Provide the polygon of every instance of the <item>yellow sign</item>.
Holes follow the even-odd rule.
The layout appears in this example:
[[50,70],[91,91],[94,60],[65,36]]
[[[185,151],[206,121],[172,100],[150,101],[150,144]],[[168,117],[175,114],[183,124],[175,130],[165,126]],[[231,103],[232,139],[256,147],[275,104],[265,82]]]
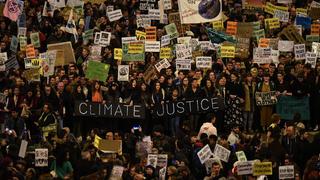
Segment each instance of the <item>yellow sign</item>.
[[273,5],[272,3],[268,2],[267,2],[265,6],[264,11],[270,14],[274,15],[274,12],[275,10],[288,11],[288,7],[280,6]]
[[146,33],[142,31],[136,30],[136,36],[137,40],[145,40],[146,38]]
[[160,59],[166,59],[164,58],[169,59],[171,58],[171,51],[172,53],[171,48],[161,48],[160,51]]
[[97,148],[99,148],[100,144],[100,142],[102,138],[101,138],[97,135],[95,135],[95,137],[93,145]]
[[220,57],[225,58],[235,58],[235,47],[233,46],[229,46],[229,45],[227,46],[221,46],[221,53]]
[[268,175],[272,175],[272,163],[270,162],[256,162],[258,163],[254,163],[253,168],[253,176]]
[[298,14],[307,15],[307,9],[301,8],[296,8],[296,13]]
[[214,29],[219,30],[220,30],[224,29],[223,22],[222,20],[216,20],[218,21],[213,21],[212,24]]
[[122,49],[120,48],[114,48],[114,59],[120,60],[121,62],[122,58]]
[[271,29],[275,29],[280,28],[280,23],[278,18],[267,18],[269,19],[265,19],[265,26],[269,28],[271,31]]
[[128,48],[128,53],[131,54],[139,54],[144,53],[144,42],[140,41],[135,41],[137,42],[130,42]]

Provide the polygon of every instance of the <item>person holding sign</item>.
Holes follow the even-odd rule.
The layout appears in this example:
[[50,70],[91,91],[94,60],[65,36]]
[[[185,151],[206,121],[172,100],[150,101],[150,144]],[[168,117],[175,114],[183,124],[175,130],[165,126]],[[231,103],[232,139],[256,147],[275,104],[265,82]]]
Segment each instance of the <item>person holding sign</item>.
[[[271,124],[270,119],[271,116],[273,111],[273,106],[271,105],[267,105],[269,106],[261,106],[260,109],[260,124],[263,130],[265,131],[267,126],[268,127]],[[257,88],[257,92],[268,92],[273,91],[275,90],[275,86],[274,82],[270,81],[270,76],[268,72],[265,72],[263,77],[263,81],[258,84]]]

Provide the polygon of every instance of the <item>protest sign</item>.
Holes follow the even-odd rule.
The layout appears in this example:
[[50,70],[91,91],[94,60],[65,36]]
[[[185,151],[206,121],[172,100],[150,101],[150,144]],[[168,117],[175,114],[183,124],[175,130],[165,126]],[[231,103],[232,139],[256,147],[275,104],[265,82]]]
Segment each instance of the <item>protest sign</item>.
[[274,17],[279,19],[280,22],[288,22],[289,20],[289,12],[280,10],[275,10],[274,13]]
[[279,57],[280,53],[279,50],[272,50],[271,53],[271,58],[273,63],[278,64],[279,64]]
[[96,134],[94,140],[93,144],[96,148],[105,153],[117,153],[121,155],[122,153],[122,140],[109,140],[103,139],[97,135]]
[[147,165],[150,165],[154,167],[155,169],[157,166],[158,155],[156,154],[148,154],[147,161]]
[[176,69],[179,70],[190,70],[191,68],[191,60],[189,59],[176,59]]
[[280,28],[280,23],[278,18],[267,18],[269,19],[265,19],[265,26],[268,27],[266,28],[270,30]]
[[238,161],[245,162],[243,161],[247,161],[246,155],[245,155],[244,151],[240,151],[236,152],[236,154]]
[[213,153],[215,157],[218,157],[221,161],[228,162],[231,151],[218,144],[216,144],[215,148]]
[[308,17],[301,15],[297,15],[295,19],[295,24],[298,25],[302,25],[302,27],[306,29],[310,29],[311,27],[311,23],[312,19],[309,17]]
[[122,44],[127,43],[133,42],[137,41],[137,37],[135,36],[131,37],[123,37],[121,38],[122,42]]
[[309,102],[309,97],[295,98],[297,97],[289,96],[280,96],[279,100],[276,106],[276,112],[280,115],[282,119],[287,120],[291,120],[293,119],[295,114],[299,112],[301,116],[301,120],[308,120],[310,119]]
[[163,2],[164,10],[168,10],[172,9],[172,5],[171,0],[163,0]]
[[227,25],[226,33],[230,35],[236,35],[237,33],[237,22],[229,21],[228,20]]
[[164,167],[160,169],[159,172],[159,180],[165,180],[166,178],[166,169],[168,168]]
[[42,59],[42,61],[40,61],[40,65],[42,73],[43,76],[45,77],[49,77],[51,73],[50,71],[50,67],[49,60],[47,59]]
[[294,179],[294,165],[288,165],[286,166],[279,166],[279,179]]
[[198,38],[191,38],[189,42],[189,46],[191,47],[193,52],[194,52],[194,51],[197,47],[199,43],[199,42]]
[[136,32],[135,32],[137,40],[145,40],[146,38],[146,33],[142,31],[136,30]]
[[40,70],[41,72],[40,68],[32,68],[34,69],[29,69],[24,71],[22,75],[23,75],[23,77],[27,79],[29,81],[40,81]]
[[16,36],[12,36],[11,38],[10,49],[11,51],[16,52],[17,52],[18,42],[18,38]]
[[270,63],[272,61],[271,56],[271,48],[263,48],[257,47],[259,48],[254,48],[253,53],[253,59],[254,63],[261,64]]
[[148,15],[151,20],[156,20],[160,21],[160,13],[159,9],[148,9]]
[[152,26],[145,28],[146,36],[146,41],[156,41],[157,37],[157,31],[155,26]]
[[114,48],[114,59],[119,60],[121,61],[122,59],[122,49],[120,48]]
[[265,30],[263,29],[259,29],[261,30],[257,30],[252,33],[252,37],[253,37],[257,40],[255,41],[259,41],[260,38],[264,38],[265,36]]
[[162,60],[155,64],[155,67],[158,72],[159,72],[163,69],[165,69],[171,66],[171,65],[168,61],[167,59],[162,59]]
[[224,28],[223,21],[221,20],[215,20],[217,21],[213,21],[212,24],[214,29],[219,30],[223,30]]
[[180,44],[184,44],[189,45],[189,43],[191,39],[191,37],[189,36],[185,36],[187,37],[178,37],[177,39],[177,43]]
[[145,41],[145,52],[160,52],[160,41]]
[[267,2],[265,7],[264,10],[266,12],[270,14],[274,15],[274,11],[277,10],[288,11],[288,7],[280,6],[273,5],[271,2]]
[[319,38],[320,40],[319,35],[306,35],[306,41],[309,42],[319,42]]
[[139,9],[142,10],[154,9],[156,4],[156,1],[154,0],[140,0],[139,3]]
[[260,38],[259,41],[258,47],[267,48],[269,47],[270,39],[268,38]]
[[136,104],[132,106],[123,104],[107,104],[87,102],[82,102],[76,101],[75,106],[75,115],[78,116],[90,116],[99,117],[120,118],[129,118],[140,119],[144,119],[145,115],[145,111],[144,106],[140,105],[141,104]]
[[94,40],[94,44],[99,44],[100,43],[101,33],[100,32],[96,32],[95,35]]
[[85,77],[91,80],[98,80],[104,82],[105,82],[108,76],[108,74],[110,66],[109,64],[105,64],[100,62],[94,61],[88,61],[88,64],[87,69],[85,75]]
[[46,54],[47,56],[49,66],[49,70],[48,75],[52,75],[54,74],[55,60],[56,62],[57,51],[55,50],[48,50]]
[[200,23],[211,22],[215,20],[220,20],[222,17],[222,1],[220,0],[212,1],[209,6],[206,1],[190,1],[178,0],[179,12],[180,12],[181,22],[183,24]]
[[191,30],[190,29],[190,25],[188,24],[182,24],[181,21],[179,12],[175,12],[173,13],[169,13],[168,19],[169,23],[169,24],[174,23],[176,26],[176,28],[178,32],[178,37],[180,33],[181,36],[182,35],[187,31]]
[[5,70],[5,62],[6,62],[8,58],[7,57],[7,52],[2,52],[4,53],[0,53],[0,72],[6,71]]
[[118,81],[129,81],[129,65],[118,65]]
[[306,58],[305,45],[306,44],[297,44],[295,45],[294,46],[295,60],[302,60]]
[[237,175],[246,175],[253,174],[253,161],[241,161],[237,163]]
[[213,154],[208,144],[202,148],[197,154],[198,157],[201,163],[204,164]]
[[122,12],[121,9],[117,9],[117,10],[107,12],[107,16],[108,16],[110,22],[116,21],[122,18],[123,14],[122,16]]
[[270,162],[256,162],[255,164],[254,162],[253,169],[253,176],[268,175],[272,175],[272,163]]
[[[252,34],[255,29],[259,30],[260,28],[260,23],[254,22],[251,23],[239,22],[237,24],[237,28],[236,33],[237,37],[250,38]],[[258,28],[255,26],[259,25],[259,27]]]
[[137,15],[136,23],[138,28],[140,27],[145,28],[151,26],[151,20],[147,15],[139,14],[141,15]]
[[110,179],[121,179],[124,171],[124,167],[123,166],[115,165],[114,165],[111,172],[111,176]]
[[27,43],[27,37],[24,37],[20,36],[19,38],[20,50],[22,51],[26,51]]
[[162,47],[166,46],[170,44],[170,40],[171,40],[169,33],[168,35],[165,35],[161,37],[161,47]]
[[35,33],[31,33],[30,35],[31,43],[35,46],[33,47],[39,48],[40,46],[40,42],[39,33],[37,32]]
[[191,58],[192,56],[192,50],[188,45],[182,44],[176,44],[176,58],[179,59]]
[[163,58],[170,59],[172,55],[172,51],[171,48],[161,48],[160,51],[160,59],[165,59]]
[[311,27],[311,35],[319,35],[320,33],[320,24],[312,24]]
[[[319,19],[320,18],[320,14],[319,10],[320,12],[320,7],[311,7],[309,10],[308,14],[310,18],[311,20],[311,18],[314,19]],[[315,2],[314,0],[313,2]]]
[[102,47],[99,45],[92,45],[90,48],[90,53],[89,58],[95,61],[101,61],[101,53]]
[[[74,53],[71,42],[69,41],[70,42],[65,42],[52,44],[48,44],[47,46],[48,50],[57,50],[57,54],[55,64],[55,66],[59,66],[68,65],[68,64],[76,62]],[[60,56],[63,55],[63,57]]]
[[312,46],[311,49],[312,47],[312,52],[315,53],[316,53],[317,57],[320,57],[320,43],[314,42],[312,42]]
[[17,57],[14,55],[12,56],[6,61],[5,62],[5,71],[9,71],[11,69],[18,69],[19,67],[18,60],[17,62]]
[[48,166],[48,149],[35,149],[35,167],[44,167]]
[[99,44],[103,45],[104,46],[108,46],[110,44],[111,38],[111,33],[109,32],[101,31],[100,34]]
[[144,53],[144,42],[142,41],[137,41],[135,42],[130,42],[128,45],[128,53],[131,54],[140,54]]
[[[142,41],[138,41],[140,42],[134,41],[136,42],[124,43],[122,45],[122,61],[144,61],[145,59],[144,46],[144,42]],[[129,51],[129,44],[130,44],[132,43],[135,45],[131,45],[130,54]],[[142,50],[142,53],[136,53],[132,54],[132,50],[134,52],[141,52]]]
[[221,52],[220,57],[225,58],[234,58],[235,56],[235,48],[236,47],[227,45],[223,45],[219,48],[221,48]]
[[213,44],[209,41],[198,41],[197,47],[198,46],[199,46],[201,50],[205,51],[212,50],[216,50],[214,46],[213,48]]
[[26,36],[27,30],[27,28],[25,27],[19,27],[18,30],[18,37],[22,36]]
[[36,54],[35,53],[34,45],[32,44],[28,44],[26,48],[26,57],[29,58],[35,58]]
[[162,168],[167,166],[168,160],[168,155],[166,154],[158,154],[157,159],[157,167],[158,167]]
[[313,69],[314,68],[316,67],[317,59],[317,54],[312,52],[307,52],[305,57],[306,59],[305,64],[309,63]]
[[263,9],[264,5],[264,1],[262,0],[242,0],[242,4],[243,8],[248,9]]
[[294,41],[279,40],[278,45],[278,50],[281,52],[292,52],[293,50],[294,45]]
[[255,97],[257,106],[264,106],[273,105],[277,103],[276,91],[275,93],[275,91],[272,91],[268,92],[256,92]]
[[204,68],[211,69],[212,67],[212,58],[210,57],[203,56],[201,57],[196,57],[196,67],[199,68]]
[[26,151],[27,149],[28,141],[24,140],[22,140],[21,143],[18,156],[22,158],[25,158]]

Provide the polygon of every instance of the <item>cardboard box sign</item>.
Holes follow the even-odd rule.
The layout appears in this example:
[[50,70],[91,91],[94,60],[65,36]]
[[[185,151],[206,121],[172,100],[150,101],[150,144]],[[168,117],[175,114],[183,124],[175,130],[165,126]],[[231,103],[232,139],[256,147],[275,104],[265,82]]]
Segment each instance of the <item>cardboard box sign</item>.
[[[65,42],[52,44],[48,44],[47,46],[48,50],[57,50],[57,58],[55,62],[55,66],[59,66],[68,65],[68,64],[76,62],[74,52],[70,40],[69,42]],[[62,56],[63,53],[63,58]]]

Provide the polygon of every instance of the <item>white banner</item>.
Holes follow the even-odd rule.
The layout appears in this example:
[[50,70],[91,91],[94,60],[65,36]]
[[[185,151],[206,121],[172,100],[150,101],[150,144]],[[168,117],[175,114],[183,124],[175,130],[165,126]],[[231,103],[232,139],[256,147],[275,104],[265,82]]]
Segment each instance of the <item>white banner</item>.
[[44,167],[48,166],[48,149],[35,149],[35,166],[38,167]]
[[240,175],[245,175],[252,174],[253,172],[253,161],[247,161],[245,162],[238,162],[237,165],[237,174]]
[[148,12],[149,18],[152,20],[159,20],[160,22],[160,13],[159,9],[149,9]]
[[181,23],[184,24],[201,23],[210,22],[214,21],[219,20],[222,18],[222,2],[221,0],[201,1],[200,1],[178,0],[178,4],[179,8]]
[[253,55],[253,57],[254,63],[263,64],[267,63],[271,63],[272,60],[271,55],[271,48],[265,48],[257,47],[259,48],[254,48]]
[[294,41],[279,40],[278,43],[278,50],[281,52],[291,52],[293,51]]

